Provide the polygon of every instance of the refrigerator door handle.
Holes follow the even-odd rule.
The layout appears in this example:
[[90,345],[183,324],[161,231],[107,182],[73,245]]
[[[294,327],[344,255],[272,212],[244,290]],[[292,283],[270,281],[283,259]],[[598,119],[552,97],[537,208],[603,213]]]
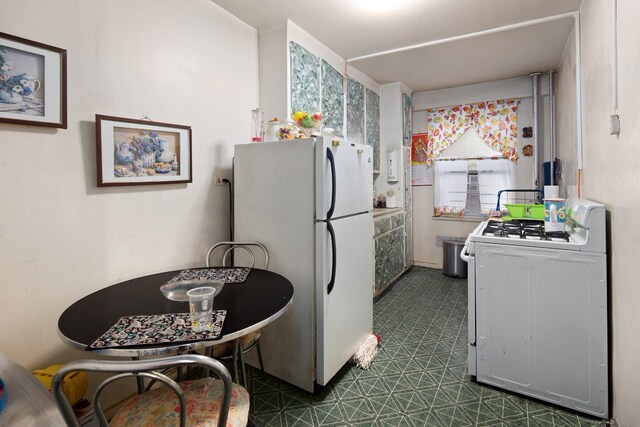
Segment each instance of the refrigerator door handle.
[[331,194],[331,204],[329,210],[327,211],[326,218],[328,220],[330,220],[333,214],[335,208],[336,194],[336,173],[335,160],[331,148],[327,147],[326,152],[327,158],[329,162],[331,170],[331,183],[332,183],[331,187],[332,191]]
[[330,221],[327,221],[327,229],[331,238],[332,262],[331,273],[331,277],[327,287],[327,296],[331,293],[333,289],[335,284],[336,272],[336,250],[335,233],[332,225]]

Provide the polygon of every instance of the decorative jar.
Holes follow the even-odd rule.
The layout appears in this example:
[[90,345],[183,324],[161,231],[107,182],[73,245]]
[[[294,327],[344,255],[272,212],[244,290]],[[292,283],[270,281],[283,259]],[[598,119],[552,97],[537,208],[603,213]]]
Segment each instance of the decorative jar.
[[141,155],[142,164],[143,168],[152,168],[156,160],[156,152],[151,152],[153,153],[145,153]]
[[278,141],[279,139],[278,135],[280,126],[280,122],[276,117],[268,122],[268,124],[265,133],[264,141],[269,142]]
[[131,164],[134,159],[134,154],[132,150],[130,145],[126,143],[120,144],[115,152],[115,160],[120,164]]
[[155,156],[157,162],[163,162],[168,163],[174,160],[174,155],[173,148],[168,140],[160,140],[160,149],[156,153],[156,158]]
[[291,140],[295,138],[297,131],[297,127],[291,121],[287,121],[280,124],[278,128],[278,135],[277,133],[278,140]]

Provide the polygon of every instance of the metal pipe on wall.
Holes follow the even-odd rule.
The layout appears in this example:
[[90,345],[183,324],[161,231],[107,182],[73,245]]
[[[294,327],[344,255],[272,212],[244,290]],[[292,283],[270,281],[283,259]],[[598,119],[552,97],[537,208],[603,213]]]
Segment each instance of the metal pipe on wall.
[[576,70],[575,75],[576,83],[576,110],[578,157],[578,197],[580,197],[580,181],[581,175],[580,170],[584,168],[583,138],[584,132],[583,133],[582,106],[582,78],[581,65],[582,61],[581,46],[581,29],[580,16],[579,12],[574,12],[575,54],[575,62]]
[[555,70],[548,71],[549,85],[549,96],[550,124],[550,156],[551,154],[550,163],[550,185],[556,185],[554,181],[554,177],[556,153],[556,131],[555,108],[555,89],[554,80]]
[[533,161],[534,165],[533,170],[533,178],[534,188],[539,188],[539,158],[538,154],[539,148],[539,125],[538,121],[539,105],[539,87],[541,72],[536,72],[529,75],[532,77],[533,95],[533,134]]

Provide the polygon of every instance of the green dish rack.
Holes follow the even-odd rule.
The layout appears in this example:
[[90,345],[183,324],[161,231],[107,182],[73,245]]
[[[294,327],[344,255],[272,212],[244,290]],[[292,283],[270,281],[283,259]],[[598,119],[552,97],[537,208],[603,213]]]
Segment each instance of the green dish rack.
[[[539,203],[534,204],[505,204],[505,205],[512,219],[537,219],[544,220],[544,205]],[[503,190],[500,190],[497,195],[497,200],[496,211],[500,211],[501,207],[500,200],[502,193],[509,192],[509,193],[516,192],[516,193],[529,192],[539,194],[537,200],[541,201],[543,194],[542,190],[534,189],[507,189]]]
[[514,219],[544,219],[544,204],[505,204],[510,216]]

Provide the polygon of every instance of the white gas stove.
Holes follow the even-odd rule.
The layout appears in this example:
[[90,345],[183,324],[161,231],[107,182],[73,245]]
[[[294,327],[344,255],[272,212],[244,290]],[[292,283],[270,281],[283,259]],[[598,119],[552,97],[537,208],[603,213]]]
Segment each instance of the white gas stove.
[[492,220],[483,222],[468,236],[460,257],[468,262],[469,330],[469,371],[478,381],[604,418],[609,416],[608,398],[607,275],[605,206],[583,199],[574,198],[567,201],[568,218],[564,232],[545,233],[543,221],[520,220],[505,222]]
[[592,252],[606,252],[605,230],[605,209],[603,205],[583,199],[574,198],[567,201],[568,220],[565,231],[559,232],[545,232],[543,220],[523,220],[517,219],[508,221],[496,220],[491,219],[481,223],[468,237],[466,243],[467,252],[473,252],[473,242],[496,243],[514,245]]

